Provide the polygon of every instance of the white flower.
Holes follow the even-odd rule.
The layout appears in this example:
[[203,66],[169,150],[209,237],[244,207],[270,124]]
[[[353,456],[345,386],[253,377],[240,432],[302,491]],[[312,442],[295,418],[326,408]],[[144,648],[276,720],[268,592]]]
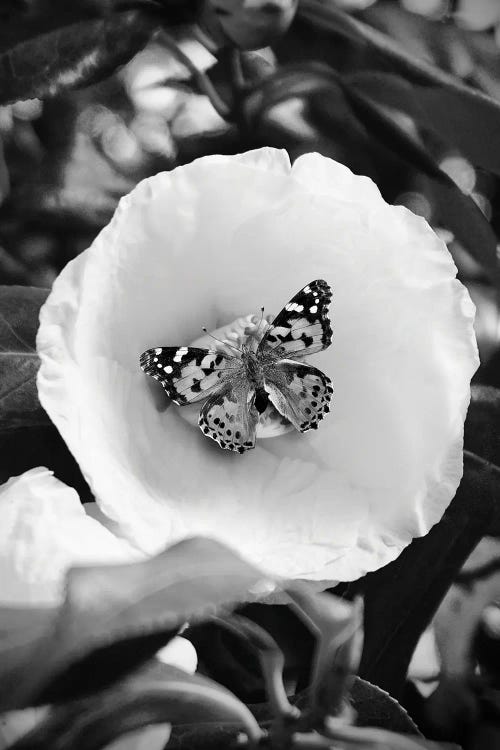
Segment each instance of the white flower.
[[[474,308],[446,248],[425,222],[402,207],[388,206],[371,180],[353,175],[346,167],[314,153],[300,157],[291,168],[286,152],[267,148],[237,156],[210,156],[144,181],[122,200],[113,219],[89,248],[61,272],[42,311],[37,346],[42,361],[38,382],[40,400],[73,452],[102,509],[137,549],[149,554],[190,534],[207,534],[231,545],[247,558],[283,576],[347,581],[390,562],[416,536],[424,535],[440,518],[456,490],[462,474],[463,424],[469,400],[469,381],[479,361],[472,327]],[[333,287],[333,346],[310,359],[334,381],[332,411],[314,434],[291,433],[258,441],[256,449],[242,456],[223,451],[180,417],[181,410],[153,392],[137,361],[148,347],[187,345],[199,336],[202,324],[211,330],[264,307],[275,315],[296,291],[315,278],[323,278]]]
[[56,479],[46,467],[38,467],[12,479],[0,487],[0,604],[15,606],[52,606],[60,603],[63,597],[65,573],[73,565],[128,562],[141,557],[127,541],[117,538],[106,528],[87,514],[75,490]]
[[[65,574],[70,566],[130,562],[142,557],[127,541],[119,538],[85,511],[94,504],[82,507],[76,491],[57,480],[46,467],[37,467],[0,485],[0,606],[26,608],[59,605],[63,598]],[[0,750],[7,747],[46,717],[46,707],[9,712],[0,716]],[[176,636],[156,655],[163,661],[192,673],[196,670],[197,658],[194,646],[184,638]],[[170,734],[170,725],[161,725],[136,732],[116,742],[116,750],[139,750],[143,748],[163,748]]]

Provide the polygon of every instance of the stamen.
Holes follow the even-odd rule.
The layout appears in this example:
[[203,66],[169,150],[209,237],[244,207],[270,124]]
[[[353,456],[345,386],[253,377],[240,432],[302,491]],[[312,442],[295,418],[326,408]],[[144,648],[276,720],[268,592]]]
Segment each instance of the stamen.
[[[189,344],[189,346],[203,348],[215,348],[227,357],[231,358],[231,368],[242,364],[242,360],[246,354],[255,354],[262,339],[272,320],[270,315],[264,316],[264,308],[260,307],[260,315],[252,314],[240,317],[231,323],[209,332],[206,326],[202,328],[204,335]],[[269,400],[266,408],[260,413],[257,428],[257,438],[272,437],[294,430],[293,426],[279,413]],[[200,409],[203,402],[196,402],[185,406],[178,410],[178,414],[191,424],[197,426]],[[217,342],[216,348],[211,342]]]

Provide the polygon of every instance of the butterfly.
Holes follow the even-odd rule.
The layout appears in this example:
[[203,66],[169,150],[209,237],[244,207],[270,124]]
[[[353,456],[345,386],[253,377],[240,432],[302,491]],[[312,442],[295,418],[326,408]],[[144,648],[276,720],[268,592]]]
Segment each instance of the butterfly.
[[198,423],[204,435],[216,441],[221,448],[241,453],[255,447],[256,431],[259,417],[271,402],[277,411],[301,433],[318,427],[319,422],[328,411],[333,391],[331,379],[320,370],[303,362],[304,358],[329,347],[332,339],[332,331],[328,313],[332,292],[326,281],[319,279],[311,282],[295,294],[276,317],[255,346],[255,338],[230,354],[218,350],[184,346],[176,347],[159,347],[146,350],[140,357],[140,365],[144,372],[160,382],[170,399],[180,406],[202,401]]

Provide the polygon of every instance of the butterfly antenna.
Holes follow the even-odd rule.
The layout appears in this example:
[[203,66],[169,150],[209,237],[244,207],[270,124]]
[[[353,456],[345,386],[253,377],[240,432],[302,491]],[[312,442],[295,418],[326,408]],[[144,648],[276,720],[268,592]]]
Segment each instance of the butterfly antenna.
[[226,341],[219,339],[211,334],[206,327],[207,326],[203,326],[202,331],[207,335],[219,343],[226,347],[230,347],[234,349],[240,354],[241,354],[241,350],[236,346]]

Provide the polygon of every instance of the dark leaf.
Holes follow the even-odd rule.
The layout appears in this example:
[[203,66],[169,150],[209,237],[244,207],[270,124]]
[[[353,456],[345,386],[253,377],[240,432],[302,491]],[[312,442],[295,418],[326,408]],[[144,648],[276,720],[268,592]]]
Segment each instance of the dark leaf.
[[452,179],[440,167],[423,142],[401,124],[373,99],[344,82],[343,90],[355,113],[369,131],[383,143],[395,151],[407,162],[430,178],[442,221],[453,231],[457,238],[489,273],[496,284],[500,283],[496,250],[497,242],[495,234],[477,205],[469,195],[464,194]]
[[260,735],[260,730],[250,711],[228,691],[208,679],[162,664],[154,664],[136,673],[111,689],[88,698],[55,708],[45,720],[32,731],[23,737],[13,746],[11,750],[98,750],[124,734],[150,725],[167,723],[184,725],[189,722],[206,723],[208,727],[227,726],[232,740],[242,729],[256,740]]
[[380,727],[404,734],[418,734],[418,729],[403,707],[385,691],[370,683],[356,676],[350,690],[349,699],[355,713],[355,725],[362,726]]
[[39,365],[39,361],[35,346],[39,310],[48,295],[48,290],[31,287],[9,286],[1,286],[0,291],[0,432],[12,428],[27,427],[48,424],[49,420],[38,400],[36,385],[36,376]]
[[365,602],[365,644],[359,672],[360,676],[378,685],[396,698],[401,697],[408,664],[419,638],[466,559],[483,536],[499,525],[498,500],[500,481],[498,471],[483,462],[466,457],[464,476],[456,495],[441,521],[423,538],[414,540],[394,562],[349,587],[351,591],[363,591]]
[[[3,632],[2,655],[0,661],[0,702],[5,709],[56,701],[65,701],[106,685],[148,659],[177,632],[178,628],[188,619],[201,620],[221,607],[245,598],[249,589],[263,578],[262,574],[225,546],[212,540],[199,537],[180,542],[154,557],[135,564],[92,566],[71,569],[67,576],[65,602],[30,635],[31,610],[17,612],[12,624]],[[28,631],[28,637],[16,642],[19,627]]]
[[[73,17],[68,21],[63,17],[61,25],[50,26],[26,37],[15,35],[15,28],[11,32],[8,23],[0,37],[3,50],[0,54],[0,103],[4,104],[22,99],[53,95],[64,89],[86,85],[109,75],[120,65],[124,64],[145,45],[158,23],[158,18],[142,9],[108,13],[92,19],[84,16],[76,21]],[[57,16],[52,16],[54,20],[57,24]]]
[[385,106],[401,111],[409,116],[423,127],[434,132],[451,148],[456,148],[474,165],[500,175],[500,149],[495,147],[499,124],[497,112],[493,114],[488,107],[485,112],[480,111],[483,104],[473,108],[468,100],[454,90],[450,90],[412,84],[396,74],[371,71],[346,76],[345,81],[353,90],[365,95]]
[[368,52],[369,70],[381,70],[398,73],[405,79],[413,83],[435,88],[440,91],[446,90],[453,91],[464,100],[464,104],[478,119],[484,117],[491,121],[496,121],[500,127],[500,104],[479,91],[464,84],[456,77],[425,61],[408,52],[388,35],[338,9],[334,0],[301,0],[298,17],[307,26],[319,32],[326,32],[332,36],[347,40],[361,51]]
[[464,445],[465,449],[495,464],[500,466],[500,390],[490,386],[474,385],[471,390],[471,400],[465,425]]

